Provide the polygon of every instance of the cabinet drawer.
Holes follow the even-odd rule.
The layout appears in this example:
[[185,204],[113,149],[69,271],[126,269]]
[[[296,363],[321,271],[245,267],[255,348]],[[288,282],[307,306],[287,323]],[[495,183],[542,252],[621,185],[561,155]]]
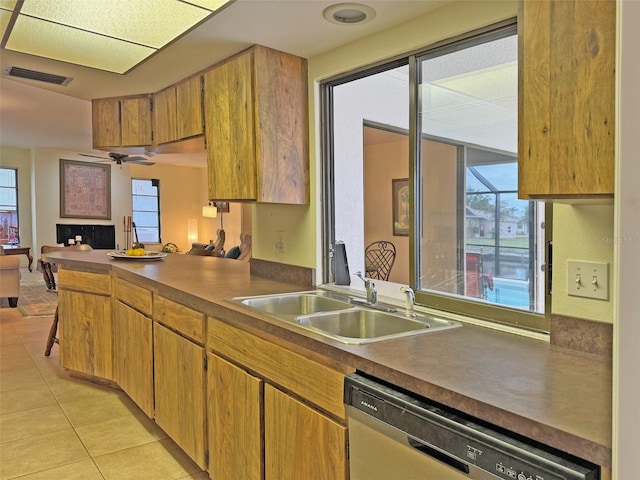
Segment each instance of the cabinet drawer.
[[341,372],[313,361],[303,356],[238,329],[216,319],[208,317],[207,347],[236,362],[266,379],[270,380],[340,418],[345,419],[345,412],[343,402],[343,387],[344,375],[354,370],[345,367]]
[[61,289],[66,289],[98,294],[107,296],[111,294],[111,276],[107,274],[94,273],[70,270],[63,268],[59,268],[58,277],[58,282]]
[[127,281],[116,277],[114,284],[116,299],[129,306],[148,316],[151,316],[153,311],[153,299],[151,291]]
[[153,304],[154,306],[154,320],[163,324],[181,333],[187,337],[201,344],[205,343],[205,315],[202,313],[190,308],[172,301],[160,296],[155,296]]

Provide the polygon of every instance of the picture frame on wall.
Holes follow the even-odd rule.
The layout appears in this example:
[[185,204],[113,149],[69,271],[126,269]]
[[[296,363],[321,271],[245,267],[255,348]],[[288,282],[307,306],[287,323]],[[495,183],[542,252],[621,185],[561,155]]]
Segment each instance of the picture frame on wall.
[[66,218],[111,219],[111,164],[104,165],[65,159],[60,159],[60,218]]
[[402,179],[392,179],[392,198],[393,236],[409,236],[409,230],[410,202],[409,182],[407,177]]

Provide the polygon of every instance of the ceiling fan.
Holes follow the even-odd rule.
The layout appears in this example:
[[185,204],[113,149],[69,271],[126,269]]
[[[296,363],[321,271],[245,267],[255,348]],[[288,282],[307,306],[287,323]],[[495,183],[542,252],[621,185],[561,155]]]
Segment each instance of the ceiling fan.
[[153,165],[156,163],[148,161],[148,159],[142,156],[130,156],[126,154],[122,154],[113,152],[108,153],[109,158],[95,155],[81,153],[78,155],[89,157],[98,158],[104,160],[109,160],[115,161],[117,165],[121,165],[124,163],[128,163],[148,166]]

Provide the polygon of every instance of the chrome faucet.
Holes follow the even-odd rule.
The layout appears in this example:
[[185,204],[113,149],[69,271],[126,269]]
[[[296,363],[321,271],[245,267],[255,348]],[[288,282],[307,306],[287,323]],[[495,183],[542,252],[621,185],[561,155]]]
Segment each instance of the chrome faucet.
[[375,285],[372,280],[365,278],[361,272],[357,272],[353,275],[361,279],[364,283],[366,291],[367,303],[372,306],[377,305],[377,290]]
[[415,317],[414,307],[415,303],[415,295],[414,290],[408,286],[404,286],[400,288],[401,292],[405,294],[405,302],[406,308],[405,315],[409,317]]

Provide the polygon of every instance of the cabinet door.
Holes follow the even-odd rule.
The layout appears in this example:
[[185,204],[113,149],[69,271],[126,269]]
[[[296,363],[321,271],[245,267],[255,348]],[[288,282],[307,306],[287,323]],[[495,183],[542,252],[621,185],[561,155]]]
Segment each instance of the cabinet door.
[[175,87],[171,87],[154,94],[154,110],[155,134],[155,143],[160,144],[175,141],[178,137],[176,119],[177,100]]
[[116,382],[143,411],[152,419],[154,413],[153,368],[152,333],[152,319],[116,300],[114,310],[113,328],[114,332],[114,374]]
[[64,290],[59,290],[58,294],[60,326],[60,361],[62,367],[113,381],[111,298],[100,295]]
[[265,444],[265,480],[299,479],[304,478],[318,480],[343,480],[348,478],[347,438],[347,429],[313,409],[266,384],[264,390]]
[[256,200],[256,166],[254,106],[252,86],[253,72],[253,52],[248,52],[212,69],[205,74],[205,113],[208,171],[208,187],[210,199],[227,200]]
[[243,370],[215,355],[208,353],[208,362],[209,473],[212,479],[224,479],[241,478],[245,480],[261,480],[263,476],[263,461],[261,420],[262,412],[261,380],[248,374]]
[[94,99],[92,102],[92,128],[93,148],[100,148],[117,146],[121,146],[120,111],[120,101],[117,99]]
[[197,345],[155,322],[154,324],[155,417],[156,422],[196,463],[200,468],[205,469],[205,403],[204,348]]
[[588,1],[576,0],[558,2],[549,0],[520,2],[519,37],[520,60],[519,65],[519,197],[524,198],[572,198],[612,196],[614,189],[615,41],[615,0]]
[[121,101],[121,113],[122,147],[133,146],[144,146],[152,144],[151,109],[151,99],[150,95],[135,97],[124,97]]
[[176,85],[176,91],[177,103],[176,116],[177,138],[183,139],[203,134],[203,119],[202,96],[202,81],[200,76],[195,76]]

